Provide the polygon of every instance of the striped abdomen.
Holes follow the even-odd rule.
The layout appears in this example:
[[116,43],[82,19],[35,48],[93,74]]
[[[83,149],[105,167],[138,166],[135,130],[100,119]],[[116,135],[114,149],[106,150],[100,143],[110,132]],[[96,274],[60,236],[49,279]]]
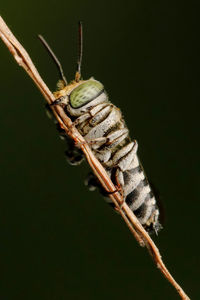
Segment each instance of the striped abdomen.
[[101,162],[107,171],[114,183],[121,186],[123,193],[124,199],[141,223],[146,229],[158,231],[160,227],[158,219],[159,213],[154,196],[137,156],[137,142],[131,140],[128,134],[128,130],[122,117],[120,110],[108,101],[107,94],[102,90],[92,101],[76,109],[69,105],[66,106],[66,110],[73,117],[75,117],[75,123],[79,131],[90,144],[93,151],[96,156]]

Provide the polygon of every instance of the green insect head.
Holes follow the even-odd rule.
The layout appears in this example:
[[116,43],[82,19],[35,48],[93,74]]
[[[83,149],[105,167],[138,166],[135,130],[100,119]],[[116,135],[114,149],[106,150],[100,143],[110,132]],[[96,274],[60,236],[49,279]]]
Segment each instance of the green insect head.
[[77,65],[77,70],[75,76],[75,80],[69,83],[68,83],[63,71],[62,66],[58,59],[48,44],[45,40],[41,35],[38,36],[40,40],[43,44],[53,59],[59,71],[61,80],[60,79],[57,85],[58,89],[54,94],[56,100],[51,105],[70,105],[72,109],[78,109],[85,105],[96,98],[102,93],[103,93],[104,89],[103,85],[98,81],[92,78],[88,80],[81,80],[81,69],[83,45],[82,30],[82,25],[79,21],[79,51]]
[[88,103],[100,95],[104,90],[104,88],[102,84],[98,81],[90,79],[77,86],[76,88],[72,90],[71,94],[69,96],[69,102],[72,107],[76,109],[81,107]]

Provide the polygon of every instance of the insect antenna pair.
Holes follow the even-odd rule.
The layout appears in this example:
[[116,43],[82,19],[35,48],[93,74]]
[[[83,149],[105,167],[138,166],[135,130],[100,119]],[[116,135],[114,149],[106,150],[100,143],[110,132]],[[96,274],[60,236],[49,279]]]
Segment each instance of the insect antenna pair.
[[[77,70],[75,76],[75,81],[78,83],[81,77],[81,67],[82,63],[83,45],[83,33],[82,24],[79,20],[78,27],[78,55],[77,66]],[[63,69],[61,64],[57,57],[47,42],[42,35],[38,35],[39,40],[40,40],[52,58],[57,67],[61,78],[65,86],[68,84],[66,77],[65,77]]]

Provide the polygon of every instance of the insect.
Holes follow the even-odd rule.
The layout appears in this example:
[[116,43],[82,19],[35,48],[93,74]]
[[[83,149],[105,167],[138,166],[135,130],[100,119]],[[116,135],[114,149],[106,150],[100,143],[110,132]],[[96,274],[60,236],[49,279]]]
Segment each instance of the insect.
[[[76,73],[75,78],[72,82],[68,83],[64,75],[62,67],[60,63],[42,36],[38,36],[55,61],[60,73],[62,79],[58,85],[58,89],[54,94],[56,99],[52,105],[61,105],[64,109],[67,115],[73,120],[74,124],[91,148],[93,152],[102,164],[115,185],[120,189],[124,199],[145,229],[150,232],[158,232],[162,227],[159,222],[159,210],[157,206],[155,197],[137,155],[138,145],[137,140],[131,140],[128,129],[123,118],[120,110],[114,105],[110,101],[102,83],[96,80],[92,77],[87,80],[81,80],[81,73],[82,51],[82,26],[79,22],[79,53]],[[79,164],[82,160],[82,153],[71,143],[67,153],[68,158],[72,164]],[[98,183],[94,176],[90,174],[87,183],[90,189],[96,188]]]

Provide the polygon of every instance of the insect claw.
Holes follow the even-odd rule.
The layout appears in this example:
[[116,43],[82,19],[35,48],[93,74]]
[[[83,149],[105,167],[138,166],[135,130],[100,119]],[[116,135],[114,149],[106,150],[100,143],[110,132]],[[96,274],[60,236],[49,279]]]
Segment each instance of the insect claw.
[[[109,195],[114,194],[118,192],[121,194],[122,194],[122,189],[120,185],[116,185],[115,188],[115,190],[111,192],[105,192]],[[123,205],[124,200],[122,203]]]
[[50,104],[50,106],[53,106],[58,105],[62,103],[63,97],[61,97],[57,99]]
[[85,142],[83,142],[75,141],[75,147],[80,148],[84,145],[88,144]]
[[120,205],[119,203],[119,207],[115,207],[116,212],[118,212],[122,209],[123,203],[124,205],[125,199]]
[[61,101],[60,99],[56,99],[55,101],[50,104],[50,106],[54,106],[59,104]]

